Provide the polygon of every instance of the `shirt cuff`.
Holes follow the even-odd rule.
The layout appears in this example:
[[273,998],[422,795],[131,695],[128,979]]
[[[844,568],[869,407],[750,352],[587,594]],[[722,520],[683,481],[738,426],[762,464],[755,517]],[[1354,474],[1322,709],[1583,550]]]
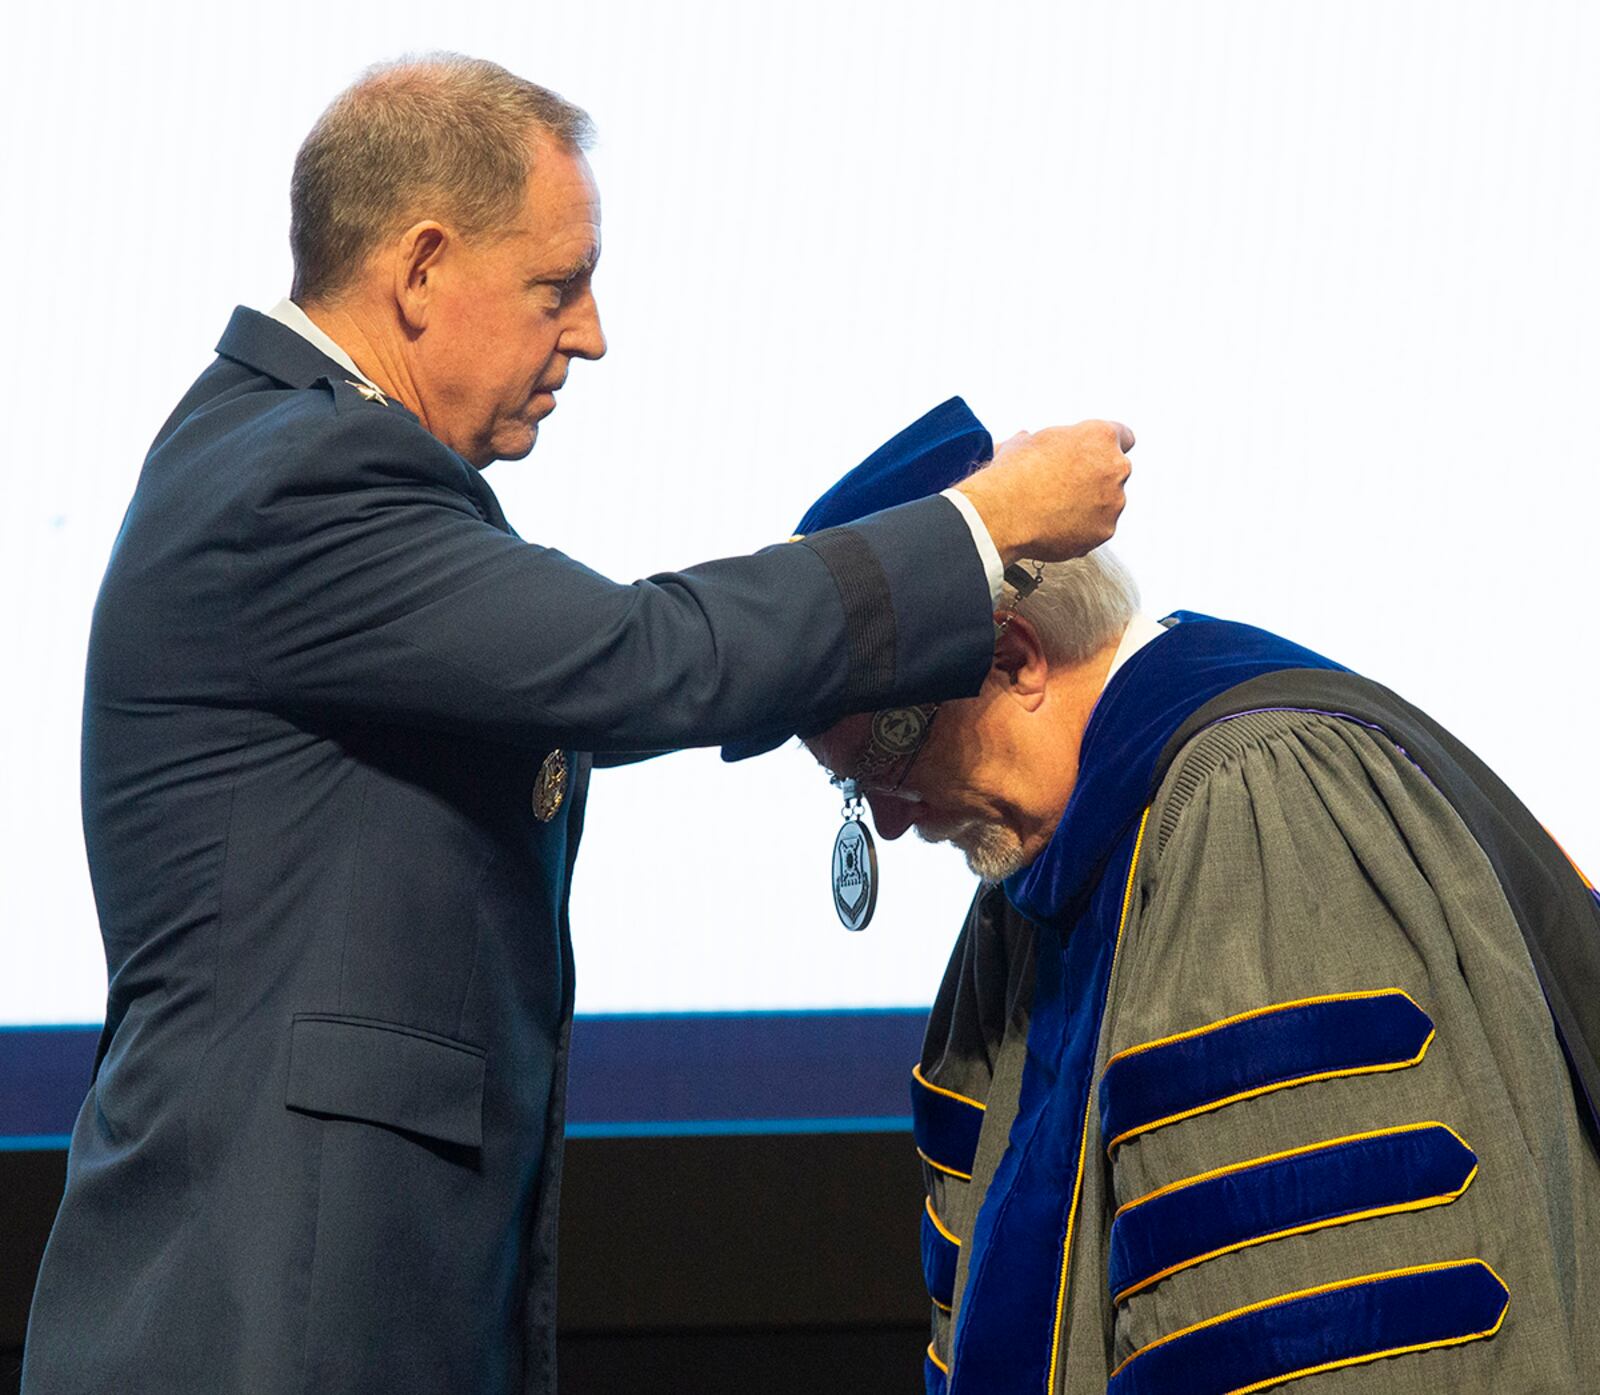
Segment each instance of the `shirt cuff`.
[[958,489],[951,488],[942,491],[942,495],[954,504],[967,524],[987,577],[992,605],[998,605],[1002,594],[1004,567],[997,549],[975,506],[967,496]]

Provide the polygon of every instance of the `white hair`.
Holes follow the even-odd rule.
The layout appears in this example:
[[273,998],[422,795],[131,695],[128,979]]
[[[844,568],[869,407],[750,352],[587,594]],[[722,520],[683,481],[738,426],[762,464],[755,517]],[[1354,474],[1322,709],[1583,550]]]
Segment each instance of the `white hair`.
[[[1128,569],[1104,546],[1083,557],[1059,563],[1040,564],[1023,563],[1031,571],[1042,566],[1042,579],[1038,587],[1016,606],[1017,613],[1030,621],[1039,634],[1046,659],[1053,664],[1074,664],[1083,662],[1122,635],[1138,608],[1140,599],[1137,585]],[[1004,604],[1015,602],[1016,591],[1007,585]]]

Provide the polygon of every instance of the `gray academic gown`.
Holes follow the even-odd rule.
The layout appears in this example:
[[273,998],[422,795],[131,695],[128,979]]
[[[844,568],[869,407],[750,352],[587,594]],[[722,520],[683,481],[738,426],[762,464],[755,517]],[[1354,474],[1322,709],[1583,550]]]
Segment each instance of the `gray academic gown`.
[[[1450,803],[1386,736],[1325,713],[1274,711],[1236,717],[1203,730],[1175,758],[1152,803],[1098,1041],[1094,1080],[1115,1054],[1264,1005],[1375,987],[1398,987],[1426,1005],[1435,1033],[1417,1066],[1284,1088],[1151,1131],[1106,1155],[1091,1145],[1070,1253],[1054,1392],[1102,1395],[1115,1368],[1165,1336],[1240,1308],[1356,1275],[1475,1257],[1492,1265],[1511,1295],[1494,1338],[1331,1369],[1302,1378],[1306,1395],[1435,1395],[1444,1390],[1482,1395],[1562,1395],[1600,1388],[1600,1165],[1581,1122],[1573,1086],[1526,945],[1490,862]],[[1211,1169],[1336,1138],[1427,1121],[1444,1122],[1478,1158],[1470,1183],[1456,1198],[1259,1243],[1189,1266],[1115,1303],[1108,1282],[1110,1224],[1118,1207]],[[931,1206],[954,1238],[965,1243],[1007,1145],[1025,1061],[1036,932],[990,887],[977,896],[942,985],[920,1068],[930,1083],[986,1105],[970,1182],[925,1165]],[[958,1258],[953,1313],[934,1307],[932,1359],[945,1365],[967,1275],[967,1243]],[[1090,1094],[1089,1138],[1101,1139],[1098,1093]]]

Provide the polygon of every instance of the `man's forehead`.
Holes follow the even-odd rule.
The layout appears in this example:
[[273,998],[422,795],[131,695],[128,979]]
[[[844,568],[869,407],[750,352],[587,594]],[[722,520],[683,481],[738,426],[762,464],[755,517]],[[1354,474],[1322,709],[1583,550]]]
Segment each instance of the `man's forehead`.
[[518,226],[504,235],[510,249],[528,273],[550,280],[574,280],[594,270],[599,261],[601,244],[598,226],[575,222],[559,226],[530,227]]
[[509,232],[514,235],[545,237],[571,232],[579,233],[593,243],[594,254],[598,256],[601,203],[598,189],[583,153],[549,142],[535,144],[523,205]]
[[597,219],[600,205],[599,190],[589,163],[583,152],[549,140],[537,140],[530,147],[531,172],[529,182],[530,192],[541,185],[547,195],[565,198],[592,208]]
[[563,233],[513,231],[511,235],[514,245],[539,274],[555,279],[572,279],[594,270],[599,260],[600,246],[598,230],[573,230]]

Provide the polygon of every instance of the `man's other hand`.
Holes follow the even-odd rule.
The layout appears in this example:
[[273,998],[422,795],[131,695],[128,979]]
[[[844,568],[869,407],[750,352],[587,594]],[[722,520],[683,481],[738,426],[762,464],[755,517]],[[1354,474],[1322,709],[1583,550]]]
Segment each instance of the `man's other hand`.
[[1135,445],[1133,431],[1118,422],[1091,420],[1072,425],[1016,434],[999,447],[992,462],[957,486],[975,505],[1006,564],[1022,558],[1050,562],[1083,555],[1110,539],[1126,502],[1124,487],[1132,469],[1125,453]]

